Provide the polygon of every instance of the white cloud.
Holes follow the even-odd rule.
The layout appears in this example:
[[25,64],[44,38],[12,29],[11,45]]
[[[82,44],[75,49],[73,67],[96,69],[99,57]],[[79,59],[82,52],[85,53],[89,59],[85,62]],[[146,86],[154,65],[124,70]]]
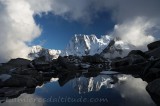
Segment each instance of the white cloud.
[[[152,34],[151,36],[150,33],[147,33],[147,30],[152,28],[154,25],[155,24],[150,22],[152,21],[145,20],[145,19],[141,17],[138,17],[134,20],[125,22],[119,25],[115,25],[114,31],[113,31],[112,35],[118,37],[119,37],[124,41],[137,47],[137,49],[146,50],[147,50],[147,46],[145,45],[149,44],[149,43],[154,41],[155,39]],[[133,49],[135,49],[134,47]]]
[[[94,18],[98,16],[97,12],[107,11],[111,12],[113,20],[117,22],[118,28],[114,30],[114,33],[121,35],[122,38],[127,38],[124,40],[127,40],[133,44],[140,46],[144,43],[144,44],[148,43],[153,40],[153,37],[145,35],[152,35],[159,34],[160,24],[159,20],[160,18],[159,9],[160,11],[160,0],[120,0],[100,0],[102,1],[96,0],[0,0],[0,57],[0,62],[3,62],[11,58],[22,57],[26,57],[29,51],[29,46],[25,43],[33,41],[36,38],[40,36],[41,30],[37,24],[36,24],[34,19],[34,15],[43,13],[52,12],[53,14],[61,16],[68,20],[88,22],[92,22]],[[141,41],[136,43],[134,42],[140,37]],[[137,17],[141,17],[141,20],[137,19]],[[132,41],[131,35],[133,39]]]
[[[140,106],[144,105],[147,106],[152,105],[154,106],[155,104],[148,93],[145,88],[146,88],[147,83],[144,81],[143,81],[139,78],[135,78],[131,76],[128,76],[126,81],[124,82],[122,82],[114,89],[118,91],[123,99],[124,101],[125,99],[125,105],[130,106]],[[124,106],[124,102],[122,102],[118,105],[123,106]]]
[[28,54],[29,50],[29,48],[26,43],[31,41],[40,35],[41,31],[38,25],[36,25],[36,24],[33,17],[34,13],[34,11],[30,9],[30,7],[29,3],[24,0],[16,0],[16,2],[12,0],[0,0],[0,46],[0,62],[3,62],[10,59],[11,58],[22,57],[26,58]]

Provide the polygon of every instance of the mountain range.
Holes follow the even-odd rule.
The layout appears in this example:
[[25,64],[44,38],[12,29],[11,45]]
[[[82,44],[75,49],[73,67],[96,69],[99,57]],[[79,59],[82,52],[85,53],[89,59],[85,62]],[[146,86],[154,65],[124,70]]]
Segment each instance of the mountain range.
[[32,59],[34,59],[41,56],[45,56],[48,60],[53,59],[55,59],[59,57],[60,56],[70,56],[68,55],[81,56],[92,55],[99,54],[106,58],[113,58],[117,56],[118,56],[122,57],[126,55],[130,49],[132,45],[130,45],[120,40],[121,39],[111,37],[107,35],[102,36],[99,38],[96,37],[96,35],[84,35],[78,34],[80,35],[75,34],[69,42],[65,49],[63,50],[46,49],[39,45],[34,46],[31,48],[31,52],[29,53],[29,57]]

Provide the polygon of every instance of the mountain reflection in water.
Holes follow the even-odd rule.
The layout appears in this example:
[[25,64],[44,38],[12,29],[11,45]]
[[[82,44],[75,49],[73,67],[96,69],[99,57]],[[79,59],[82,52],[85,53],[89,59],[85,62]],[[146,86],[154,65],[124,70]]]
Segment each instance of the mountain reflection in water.
[[[53,106],[51,105],[62,106],[66,105],[70,106],[72,105],[81,106],[89,106],[87,105],[99,106],[143,106],[141,105],[148,106],[156,106],[152,100],[150,96],[145,89],[147,83],[143,81],[139,78],[135,78],[130,75],[121,74],[115,73],[104,72],[98,73],[85,73],[78,72],[74,73],[64,73],[55,77],[51,79],[51,81],[46,83],[41,86],[36,87],[32,92],[22,92],[20,96],[18,95],[12,98],[8,99],[3,103],[0,104],[2,106]],[[1,98],[2,101],[5,98]],[[82,101],[82,100],[86,100],[87,101]]]

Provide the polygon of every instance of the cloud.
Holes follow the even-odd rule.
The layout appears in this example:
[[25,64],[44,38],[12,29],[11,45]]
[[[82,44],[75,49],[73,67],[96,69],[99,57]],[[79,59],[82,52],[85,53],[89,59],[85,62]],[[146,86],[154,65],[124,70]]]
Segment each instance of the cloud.
[[33,17],[34,13],[34,11],[30,9],[30,4],[24,0],[16,0],[16,2],[12,0],[0,0],[0,46],[0,62],[3,62],[8,60],[11,58],[22,57],[26,58],[29,51],[30,50],[28,46],[27,47],[27,42],[30,42],[41,34],[41,30],[37,24],[36,26],[36,24]]
[[[160,16],[159,12],[160,8],[160,1],[158,0],[114,0],[100,0],[102,1],[96,0],[0,0],[0,57],[0,63],[8,60],[11,58],[22,57],[26,57],[31,48],[26,44],[32,42],[36,38],[40,36],[42,29],[35,23],[34,16],[38,14],[51,12],[55,15],[61,16],[65,19],[71,21],[78,21],[88,23],[93,22],[93,19],[97,17],[99,12],[109,12],[112,14],[112,18],[117,24],[113,32],[117,36],[121,36],[125,40],[134,44],[138,46],[141,46],[154,40],[152,36],[158,36],[160,27]],[[142,40],[136,43],[134,41],[140,38]],[[130,38],[134,38],[133,40]]]
[[[86,23],[90,23],[97,17],[99,12],[110,12],[112,15],[112,19],[118,24],[114,26],[116,27],[113,31],[114,36],[118,36],[122,38],[124,40],[136,46],[140,49],[146,50],[147,49],[143,46],[155,40],[155,36],[157,37],[159,33],[160,27],[160,16],[159,12],[160,8],[160,1],[158,0],[148,0],[150,1],[142,0],[113,0],[100,0],[102,1],[96,0],[79,0],[81,1],[73,0],[66,0],[68,1],[62,0],[46,0],[46,3],[44,3],[44,0],[40,0],[37,4],[36,0],[35,0],[33,4],[33,0],[29,0],[32,8],[37,12],[39,13],[43,10],[47,11],[51,11],[53,14],[61,16],[68,20],[75,21],[82,21]],[[140,42],[138,40],[141,38]]]
[[[150,32],[146,32],[150,29],[156,24],[151,22],[152,21],[145,20],[145,19],[141,17],[138,17],[133,20],[131,21],[126,21],[123,23],[119,25],[115,25],[114,32],[113,30],[112,36],[119,37],[125,42],[126,42],[135,46],[136,46],[137,49],[146,50],[147,50],[147,46],[145,45],[149,44],[149,43],[154,41],[156,39],[151,34]],[[132,48],[130,49],[134,49],[136,48]]]
[[25,0],[30,4],[32,11],[33,9],[35,13],[48,12],[52,12],[53,14],[62,16],[67,19],[71,20],[75,20],[79,21],[81,20],[85,21],[89,21],[96,17],[98,12],[108,12],[112,13],[113,19],[119,23],[129,19],[133,19],[137,17],[137,16],[141,17],[145,17],[155,19],[160,18],[160,14],[158,14],[160,9],[160,1],[158,0],[148,0],[150,1],[142,0],[113,0],[100,0],[102,1],[96,0],[79,0],[81,1],[73,0],[30,0]]
[[119,92],[120,92],[121,97],[125,100],[121,102],[120,106],[124,106],[124,104],[128,106],[128,105],[131,106],[140,106],[144,105],[146,106],[155,105],[155,104],[150,97],[150,96],[146,90],[146,88],[145,90],[147,84],[144,80],[143,82],[140,78],[135,78],[131,76],[127,76],[127,80],[120,82],[120,84],[114,89]]

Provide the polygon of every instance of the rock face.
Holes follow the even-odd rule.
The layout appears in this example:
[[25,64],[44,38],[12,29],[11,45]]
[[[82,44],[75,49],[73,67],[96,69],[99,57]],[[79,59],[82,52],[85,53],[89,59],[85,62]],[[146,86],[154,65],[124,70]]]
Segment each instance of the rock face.
[[160,69],[158,68],[150,68],[147,72],[146,74],[145,72],[145,77],[144,75],[143,80],[146,80],[144,81],[150,82],[154,80],[155,79],[160,78]]
[[[146,59],[139,55],[130,55],[126,57],[121,59],[112,61],[111,65],[113,69],[117,69],[116,68],[120,70],[120,69],[125,70],[123,69],[127,70],[128,67],[128,71],[130,70],[134,70],[133,71],[137,68],[138,69],[138,67],[135,67],[137,64],[141,64],[140,67],[139,68],[140,68],[142,64],[141,63],[147,62],[146,61]],[[130,68],[134,66],[135,68]]]
[[64,51],[63,51],[61,55],[63,56],[67,56],[71,55],[76,56],[94,55],[94,54],[98,53],[98,54],[102,52],[103,49],[109,44],[111,37],[107,36],[108,35],[104,36],[103,36],[99,39],[94,35],[75,35],[71,40]]
[[160,79],[157,79],[151,82],[147,85],[146,90],[148,91],[152,98],[155,102],[155,104],[156,102],[158,106],[160,105]]
[[23,93],[31,94],[34,93],[35,89],[36,88],[32,88],[18,87],[9,87],[11,88],[7,87],[3,87],[5,88],[1,88],[0,91],[0,98],[1,96],[0,101],[3,102],[7,99],[10,99],[15,98],[19,96]]
[[19,67],[19,66],[23,66],[27,67],[30,63],[31,61],[26,59],[18,58],[16,59],[12,59],[8,62],[7,63],[7,64]]
[[124,42],[119,39],[114,39],[110,36],[106,35],[100,37],[102,38],[98,38],[94,35],[75,35],[71,40],[64,51],[62,51],[61,56],[67,56],[71,55],[76,56],[86,56],[90,55],[92,56],[96,54],[101,54],[106,58],[115,58],[117,56],[124,56],[129,52],[129,48],[132,46]]
[[60,56],[67,56],[71,55],[76,56],[86,56],[90,55],[92,56],[96,54],[104,54],[102,55],[106,58],[114,58],[118,56],[122,57],[126,56],[129,51],[130,48],[134,49],[133,45],[131,45],[116,38],[117,39],[111,38],[113,37],[106,35],[100,37],[102,38],[98,38],[94,35],[75,35],[70,41],[69,43],[64,50],[58,50],[46,49],[38,45],[37,46],[33,46],[29,55],[28,55],[31,59],[35,59],[39,57],[45,56],[48,60],[56,59]]
[[154,58],[160,58],[160,47],[156,48],[152,50],[146,52],[147,55],[151,57],[152,56]]
[[69,71],[75,71],[80,69],[80,62],[79,58],[78,58],[71,56],[67,57],[63,57],[59,56],[58,61],[59,65],[62,66],[63,69],[67,69]]
[[128,55],[128,56],[133,55],[137,55],[141,56],[145,58],[149,58],[151,56],[149,56],[145,53],[140,50],[133,50],[129,52]]
[[50,69],[52,67],[50,63],[51,60],[46,59],[46,57],[44,56],[37,58],[32,61],[31,66],[32,64],[34,68],[39,71],[46,71]]
[[150,52],[151,49],[152,50],[156,49],[156,48],[160,47],[160,41],[156,41],[154,42],[147,45],[147,46]]
[[0,83],[0,87],[26,87],[24,86],[29,87],[36,87],[38,82],[39,81],[35,81],[37,80],[33,78],[28,76],[16,75],[11,75],[13,76],[2,83]]

